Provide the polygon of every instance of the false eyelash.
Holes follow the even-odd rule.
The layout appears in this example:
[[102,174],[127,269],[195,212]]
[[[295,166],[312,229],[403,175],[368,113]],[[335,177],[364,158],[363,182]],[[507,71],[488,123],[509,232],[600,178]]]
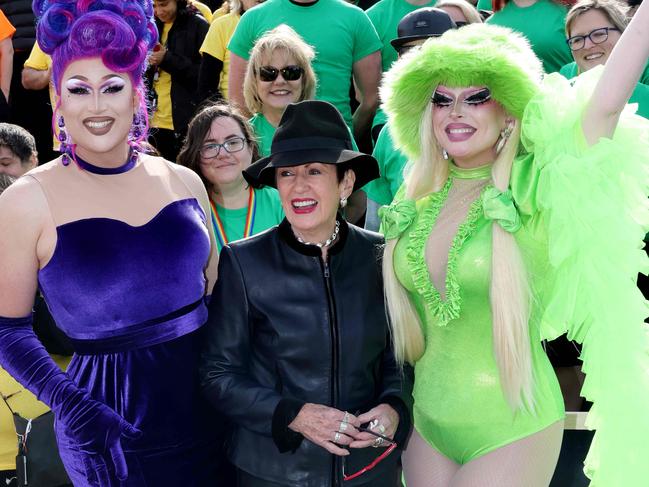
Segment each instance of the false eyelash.
[[435,92],[432,97],[432,103],[437,106],[442,107],[448,107],[452,105],[453,101],[453,99],[447,96],[437,92]]
[[491,98],[491,93],[489,89],[484,89],[468,97],[464,100],[466,104],[473,105],[479,105],[488,102]]
[[117,93],[121,92],[124,88],[124,85],[120,84],[112,84],[102,88],[102,93],[109,93],[107,94]]
[[75,86],[67,88],[67,90],[70,94],[77,95],[89,94],[89,89],[81,86]]

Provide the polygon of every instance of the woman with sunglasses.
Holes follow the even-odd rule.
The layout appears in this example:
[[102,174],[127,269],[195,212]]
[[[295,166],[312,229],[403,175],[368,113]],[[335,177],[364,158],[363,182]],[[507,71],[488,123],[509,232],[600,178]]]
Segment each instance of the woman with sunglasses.
[[624,108],[649,56],[649,5],[642,4],[604,67],[579,76],[573,85],[556,73],[543,77],[542,66],[524,37],[505,28],[475,23],[446,33],[399,61],[389,73],[382,94],[396,145],[408,155],[411,167],[393,204],[381,211],[385,236],[384,279],[395,353],[399,362],[415,364],[414,430],[402,460],[408,487],[522,486],[546,487],[551,481],[562,441],[564,408],[559,384],[541,344],[541,338],[552,339],[567,331],[569,338],[582,342],[586,381],[582,393],[595,404],[586,423],[597,430],[585,468],[594,485],[643,485],[649,477],[647,433],[649,429],[649,337],[643,321],[647,314],[646,302],[635,284],[638,271],[646,265],[646,256],[640,249],[647,226],[646,197],[649,175],[649,122]]
[[250,120],[259,144],[260,156],[267,156],[270,152],[271,141],[284,111],[288,104],[310,99],[315,96],[316,80],[311,63],[315,55],[313,48],[304,42],[302,38],[292,29],[286,25],[280,25],[262,36],[255,44],[251,52],[244,81],[244,98],[247,109],[253,115]]
[[280,223],[284,216],[277,192],[274,188],[266,187],[253,188],[245,181],[242,171],[248,168],[252,161],[259,158],[257,144],[254,138],[250,124],[237,110],[227,105],[218,104],[208,106],[199,111],[189,123],[187,137],[178,158],[178,163],[192,169],[201,177],[210,198],[212,226],[218,251],[230,242],[251,236]]

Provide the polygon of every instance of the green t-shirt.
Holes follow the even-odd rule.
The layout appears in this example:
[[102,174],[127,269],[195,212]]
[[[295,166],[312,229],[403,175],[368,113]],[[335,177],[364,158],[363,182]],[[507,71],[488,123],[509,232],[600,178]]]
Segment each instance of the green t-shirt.
[[389,131],[387,123],[381,131],[377,139],[373,154],[379,164],[380,177],[368,183],[364,188],[369,199],[381,205],[387,205],[391,204],[393,199],[403,182],[403,171],[407,162],[407,157],[400,151],[395,148]]
[[319,0],[316,4],[305,6],[296,5],[287,0],[269,0],[244,13],[228,45],[228,49],[240,57],[247,59],[256,40],[267,31],[285,23],[293,28],[306,42],[315,48],[316,54],[313,65],[318,81],[316,98],[328,101],[337,107],[350,127],[352,120],[349,95],[353,64],[381,48],[381,43],[371,22],[363,10],[342,0]]
[[[579,72],[577,64],[574,61],[563,66],[560,71],[560,74],[568,79],[578,76]],[[649,85],[649,62],[645,68],[644,72],[641,74],[639,82],[645,85]]]
[[[255,189],[256,207],[251,235],[259,233],[278,224],[283,220],[284,216],[283,210],[281,206],[279,195],[276,189],[269,187],[264,187],[260,189]],[[244,235],[244,231],[248,209],[247,206],[239,209],[226,209],[216,204],[217,211],[223,225],[228,242],[242,239]],[[216,238],[219,252],[221,249]]]
[[561,67],[573,60],[570,50],[565,40],[565,20],[567,8],[550,0],[539,0],[531,6],[523,8],[517,6],[513,0],[509,0],[503,9],[493,14],[486,22],[506,27],[519,32],[526,36],[536,54],[542,62],[546,73],[558,72]]
[[265,157],[270,154],[272,139],[276,130],[267,120],[263,114],[257,112],[249,121],[252,126],[258,143],[260,156]]
[[[649,119],[649,85],[639,82],[631,95],[628,103],[638,103],[637,114],[645,118]],[[576,62],[572,62],[563,66],[559,72],[563,76],[568,79],[571,79],[577,76],[579,72]]]
[[[249,121],[253,128],[255,136],[256,136],[259,148],[260,156],[265,157],[271,154],[271,150],[272,140],[276,130],[268,121],[263,114],[257,112]],[[352,143],[352,148],[358,152],[358,147],[350,129],[350,135]]]
[[404,0],[382,0],[377,3],[367,10],[367,14],[375,28],[382,44],[381,52],[382,58],[382,68],[384,72],[388,70],[397,58],[397,53],[390,42],[397,37],[397,28],[398,24],[404,16],[413,11],[423,7],[432,7],[437,1],[433,0],[421,5],[413,5]]

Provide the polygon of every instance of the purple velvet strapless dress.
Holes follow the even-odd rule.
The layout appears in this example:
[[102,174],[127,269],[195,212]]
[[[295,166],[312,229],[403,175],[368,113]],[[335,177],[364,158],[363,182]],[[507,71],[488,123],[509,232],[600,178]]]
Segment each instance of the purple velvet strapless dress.
[[[219,485],[216,471],[219,466],[219,434],[215,427],[214,415],[200,396],[197,371],[202,327],[207,315],[203,299],[205,288],[204,269],[211,249],[202,209],[194,198],[171,202],[146,224],[136,227],[108,218],[92,218],[71,222],[57,227],[57,244],[50,262],[38,273],[41,290],[58,325],[72,340],[76,352],[68,370],[70,377],[94,398],[112,408],[144,433],[139,440],[123,442],[129,471],[128,480],[120,483],[111,472],[111,486],[163,487],[167,486],[204,487]],[[74,484],[83,487],[95,480],[87,478],[84,454],[57,427],[57,436],[62,458]]]

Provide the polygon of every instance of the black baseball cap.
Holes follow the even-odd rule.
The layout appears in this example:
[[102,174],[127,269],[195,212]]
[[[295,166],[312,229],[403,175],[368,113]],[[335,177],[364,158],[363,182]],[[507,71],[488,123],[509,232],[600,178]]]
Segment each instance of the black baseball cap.
[[391,41],[392,46],[397,50],[406,43],[417,40],[440,36],[448,30],[457,28],[456,24],[446,12],[440,9],[432,7],[424,7],[411,12],[402,18],[398,25],[397,29],[398,37]]

